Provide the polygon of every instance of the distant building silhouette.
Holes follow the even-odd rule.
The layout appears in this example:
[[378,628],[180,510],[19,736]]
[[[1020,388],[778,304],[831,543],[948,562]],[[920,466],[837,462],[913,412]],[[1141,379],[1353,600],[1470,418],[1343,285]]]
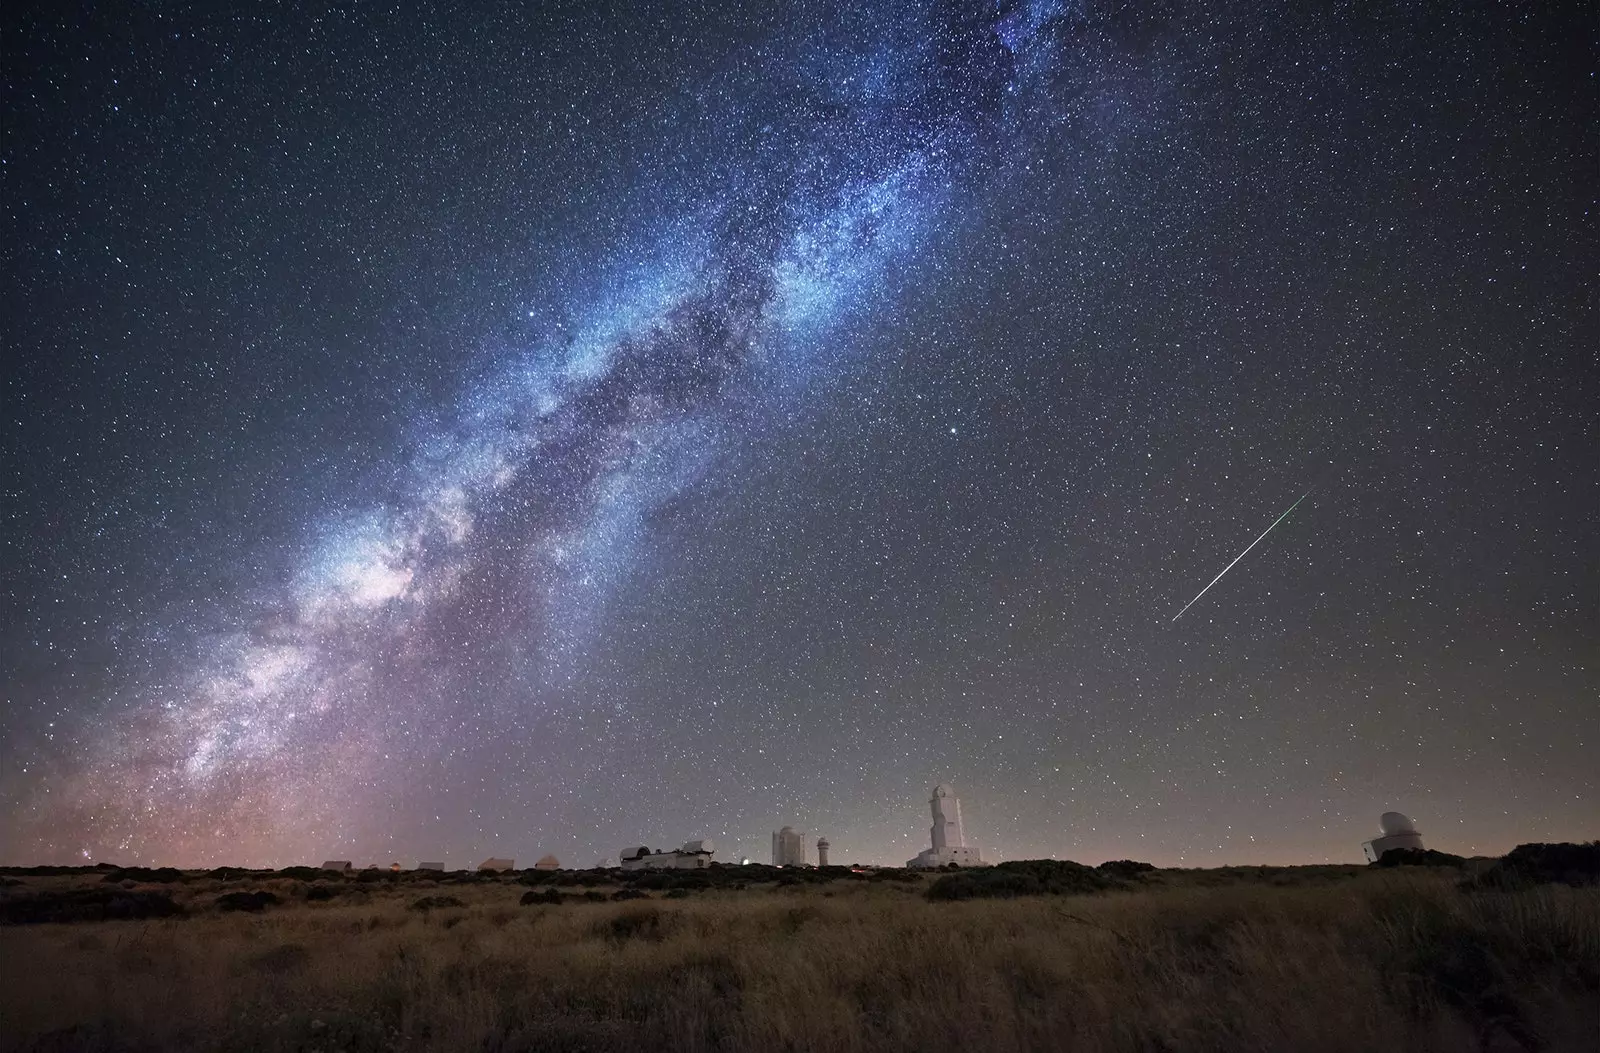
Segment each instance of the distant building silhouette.
[[624,849],[620,855],[620,865],[623,870],[674,869],[700,869],[710,866],[715,849],[713,841],[707,839],[686,842],[681,848],[669,851],[653,851],[646,846]]
[[804,835],[789,826],[785,826],[772,834],[772,866],[802,866],[806,864]]

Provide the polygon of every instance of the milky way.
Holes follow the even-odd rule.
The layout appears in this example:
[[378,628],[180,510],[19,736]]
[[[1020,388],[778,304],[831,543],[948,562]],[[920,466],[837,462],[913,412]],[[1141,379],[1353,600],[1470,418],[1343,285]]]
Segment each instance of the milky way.
[[[1483,25],[1463,27],[1465,59],[1432,53],[1426,17],[1381,31],[1337,18],[1300,25],[1042,1],[794,9],[749,21],[638,11],[558,11],[536,28],[486,8],[477,30],[305,25],[341,73],[297,68],[328,105],[221,140],[286,171],[254,252],[171,238],[140,254],[160,320],[131,307],[149,341],[197,297],[237,323],[222,355],[270,419],[329,413],[308,443],[232,437],[217,423],[188,427],[179,469],[130,499],[131,562],[206,567],[182,586],[136,585],[91,603],[95,543],[18,528],[12,555],[47,570],[10,588],[25,614],[6,637],[14,675],[6,857],[288,864],[333,855],[609,854],[617,845],[708,836],[757,845],[766,828],[796,819],[861,857],[904,858],[926,782],[961,780],[996,853],[1202,858],[1340,852],[1384,806],[1433,816],[1488,844],[1516,829],[1565,832],[1595,788],[1556,729],[1593,736],[1595,668],[1569,566],[1580,537],[1568,514],[1595,477],[1531,502],[1548,511],[1528,556],[1555,591],[1509,589],[1463,619],[1473,542],[1395,484],[1460,494],[1473,457],[1514,452],[1472,523],[1505,532],[1531,435],[1568,451],[1587,426],[1564,395],[1523,416],[1473,409],[1505,362],[1440,315],[1471,280],[1507,273],[1527,210],[1436,257],[1448,216],[1526,185],[1567,210],[1578,161],[1457,160],[1473,76],[1516,68]],[[156,171],[181,155],[205,93],[179,67],[251,61],[222,19],[144,26],[167,50],[129,59],[149,118],[132,148]],[[1196,577],[1309,477],[1323,484],[1281,546],[1252,583],[1218,588],[1211,615],[1165,629]],[[1558,280],[1513,296],[1488,327],[1553,363],[1570,354],[1583,300]],[[42,174],[7,190],[14,231],[48,201],[27,250],[123,259]],[[156,508],[168,490],[181,518],[207,451],[262,478],[261,522],[240,493],[210,540]],[[13,95],[116,90],[65,58],[74,29],[31,20]],[[1451,765],[1549,771],[1550,794],[1487,826]],[[293,193],[387,179],[434,193],[414,214],[376,193],[322,226],[296,215]],[[1539,695],[1526,724],[1473,692],[1472,643],[1512,636],[1517,656],[1488,679]],[[1566,139],[1559,59],[1541,26],[1519,46],[1553,61],[1519,105]],[[66,339],[42,320],[60,288],[35,272],[12,299],[35,353]],[[45,673],[29,657],[71,621],[44,610],[53,588],[98,626]],[[1303,830],[1281,851],[1257,841],[1251,803],[1280,800]],[[37,480],[17,489],[69,518],[116,503]],[[212,99],[271,108],[275,74],[256,65]],[[297,345],[296,326],[316,332],[284,387],[248,348]],[[340,266],[273,270],[295,241],[349,249]],[[1539,406],[1543,382],[1526,372],[1506,381],[1499,405]],[[12,153],[43,173],[50,140],[32,123]],[[328,401],[348,369],[367,360],[386,378]],[[1545,227],[1538,268],[1582,252]],[[550,56],[611,63],[598,88]],[[107,132],[63,167],[112,164]],[[1195,784],[1199,801],[1237,801],[1188,834]],[[172,362],[210,361],[189,327]],[[1388,566],[1341,593],[1363,559]],[[179,299],[163,293],[162,267],[181,268]],[[1341,538],[1341,516],[1370,524]]]

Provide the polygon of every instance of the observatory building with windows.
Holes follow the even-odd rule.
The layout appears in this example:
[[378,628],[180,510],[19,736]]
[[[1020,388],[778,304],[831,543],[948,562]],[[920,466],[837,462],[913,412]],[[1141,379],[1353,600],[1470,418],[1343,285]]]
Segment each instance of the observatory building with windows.
[[710,866],[715,849],[713,842],[708,839],[688,841],[679,849],[667,851],[654,851],[644,846],[622,850],[619,861],[621,869],[628,871],[658,869],[702,869]]
[[1423,849],[1422,838],[1409,817],[1396,811],[1387,811],[1380,818],[1380,837],[1363,843],[1362,847],[1368,862],[1378,862],[1385,852],[1396,849]]
[[930,802],[933,822],[931,830],[931,846],[905,865],[910,868],[934,868],[952,864],[960,866],[987,866],[976,846],[969,846],[965,844],[959,801],[949,784],[940,784],[934,788]]

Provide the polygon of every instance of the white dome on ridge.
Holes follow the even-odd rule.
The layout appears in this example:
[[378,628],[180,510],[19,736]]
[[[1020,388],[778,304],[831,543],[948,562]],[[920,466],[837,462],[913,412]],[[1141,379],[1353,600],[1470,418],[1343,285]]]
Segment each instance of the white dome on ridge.
[[1380,828],[1383,836],[1392,836],[1417,832],[1413,821],[1405,815],[1396,811],[1386,811],[1380,818]]

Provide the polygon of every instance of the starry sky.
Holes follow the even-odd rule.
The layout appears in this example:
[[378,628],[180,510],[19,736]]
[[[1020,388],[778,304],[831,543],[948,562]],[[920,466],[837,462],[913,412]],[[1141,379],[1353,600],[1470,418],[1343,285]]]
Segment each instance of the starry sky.
[[[1430,847],[1466,854],[1600,835],[1600,429],[1597,16],[1589,5],[1251,4],[1051,0],[609,4],[7,5],[3,47],[4,434],[0,454],[0,863],[289,864],[558,857],[569,866],[709,836],[723,859],[764,858],[778,825],[829,837],[835,862],[902,862],[927,845],[929,788],[948,780],[986,858],[1135,858],[1165,865],[1354,861],[1386,808],[1411,814]],[[1181,608],[1301,496],[1305,499],[1180,618]]]

